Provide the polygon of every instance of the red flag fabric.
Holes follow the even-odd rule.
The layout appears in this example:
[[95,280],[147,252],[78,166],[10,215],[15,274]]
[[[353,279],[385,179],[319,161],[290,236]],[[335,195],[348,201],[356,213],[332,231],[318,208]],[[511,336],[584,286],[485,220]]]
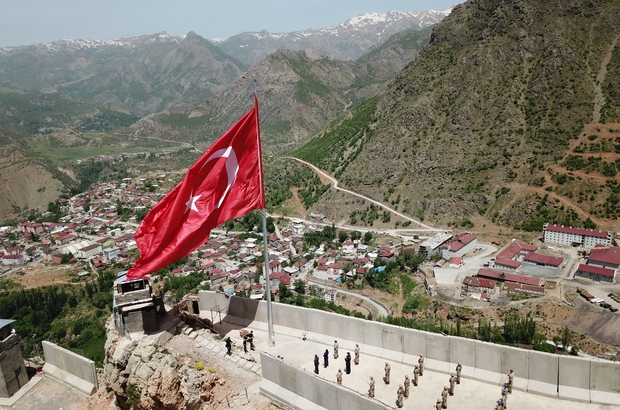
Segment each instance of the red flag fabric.
[[195,164],[190,168],[182,181],[171,191],[146,215],[136,233],[135,238],[141,256],[133,267],[127,272],[127,280],[143,277],[160,269],[186,256],[208,240],[211,230],[227,220],[245,215],[249,211],[265,207],[258,112],[258,102],[255,97],[255,107],[251,110],[211,145]]

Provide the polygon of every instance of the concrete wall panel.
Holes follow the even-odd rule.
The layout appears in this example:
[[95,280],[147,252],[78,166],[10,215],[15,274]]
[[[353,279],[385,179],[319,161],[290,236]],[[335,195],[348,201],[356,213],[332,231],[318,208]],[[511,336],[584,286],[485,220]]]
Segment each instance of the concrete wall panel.
[[504,346],[501,346],[501,376],[500,383],[507,382],[510,369],[513,369],[514,374],[513,383],[513,388],[525,391],[527,392],[529,351],[522,349]]
[[[558,357],[559,356],[530,350],[528,364],[529,364],[528,375],[528,392],[555,397],[557,393],[558,367]],[[514,377],[520,377],[518,374]],[[524,374],[522,377],[526,377]]]
[[199,293],[199,310],[209,311],[219,305],[220,310],[221,308],[227,309],[229,304],[229,299],[225,297],[225,295],[211,291],[204,291],[200,290]]
[[334,384],[328,383],[320,379],[317,383],[320,385],[319,391],[320,391],[317,404],[322,407],[329,409],[341,409],[338,405],[338,392],[339,388]]
[[[340,315],[332,313],[324,313],[325,319],[324,326],[325,330],[324,334],[330,338],[331,340],[336,339],[345,340],[352,340],[349,336],[345,334],[345,323],[350,321],[351,319],[347,317]],[[341,346],[348,348],[348,346],[344,346],[341,342]]]
[[[619,380],[620,376],[620,364],[609,362],[601,362],[595,360],[591,362],[591,366],[590,389],[599,391],[620,394],[620,384]],[[616,403],[620,403],[619,399]]]
[[449,371],[450,353],[450,338],[440,334],[426,333],[426,349],[427,351],[425,364],[427,368],[445,372]]
[[404,340],[403,328],[396,326],[391,326],[385,325],[382,330],[382,344],[384,349],[382,357],[392,361],[402,362],[404,357]]
[[[421,354],[427,356],[426,333],[418,330],[408,329],[403,329],[404,354],[411,355],[417,357]],[[417,358],[416,361],[417,364]]]
[[350,318],[347,320],[345,320],[341,323],[343,331],[343,336],[341,338],[347,339],[359,344],[363,353],[364,351],[364,346],[363,342],[364,338],[363,330],[364,324],[367,320],[355,318]]
[[339,387],[337,392],[338,396],[338,409],[365,410],[362,404],[361,396],[353,391],[345,388]]
[[475,348],[475,356],[476,364],[474,372],[474,379],[477,380],[495,384],[499,384],[501,379],[501,369],[502,351],[499,345],[478,341],[476,341]]
[[326,316],[324,312],[320,312],[313,309],[308,316],[307,326],[309,331],[319,334],[325,334],[325,322]]
[[278,363],[279,381],[279,385],[287,390],[297,393],[297,374],[300,373],[297,369],[287,365],[284,362],[280,361]]
[[93,391],[97,389],[98,385],[95,363],[91,360],[70,351],[47,341],[43,341],[42,344],[47,363],[75,378],[62,376],[57,372],[58,376],[73,385],[80,390],[89,394]]
[[559,365],[558,369],[559,379],[559,397],[575,401],[590,402],[590,360],[582,358],[575,357],[559,356]]
[[317,383],[317,379],[313,374],[305,372],[299,371],[296,380],[297,384],[296,389],[297,394],[313,403],[317,403],[320,392]]
[[377,322],[365,321],[363,324],[363,342],[365,349],[369,354],[374,356],[381,357],[383,352],[383,344],[382,335],[383,331],[382,329],[383,325]]
[[455,373],[458,362],[462,365],[462,377],[470,378],[474,378],[475,354],[475,342],[474,340],[457,337],[449,337],[450,345],[450,371]]

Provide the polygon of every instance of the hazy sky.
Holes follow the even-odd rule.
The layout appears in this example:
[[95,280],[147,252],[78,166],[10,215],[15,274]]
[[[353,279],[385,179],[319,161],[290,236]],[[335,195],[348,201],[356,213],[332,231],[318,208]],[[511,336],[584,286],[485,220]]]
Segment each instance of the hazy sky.
[[193,31],[206,38],[227,37],[246,31],[258,31],[265,29],[270,32],[285,32],[336,25],[357,15],[369,12],[386,12],[392,10],[406,11],[443,10],[458,4],[457,0],[233,0],[6,0],[0,0],[0,47],[24,45],[53,41],[65,38],[82,39],[111,39],[157,33],[164,31],[171,35],[180,35]]

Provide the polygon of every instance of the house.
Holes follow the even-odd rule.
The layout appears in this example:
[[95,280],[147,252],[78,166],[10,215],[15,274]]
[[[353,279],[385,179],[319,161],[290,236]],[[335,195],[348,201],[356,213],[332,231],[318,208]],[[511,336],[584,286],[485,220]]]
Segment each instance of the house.
[[449,260],[455,257],[462,257],[470,251],[476,247],[477,243],[477,238],[470,233],[464,233],[455,237],[451,240],[447,242],[440,246],[441,251],[443,259]]
[[24,258],[23,254],[19,253],[21,254],[15,255],[6,254],[2,256],[2,264],[6,266],[13,266],[20,265],[24,263]]
[[210,275],[211,286],[217,286],[226,282],[227,282],[228,278],[228,273],[223,271],[217,270],[217,269],[213,271],[212,271]]
[[328,273],[331,274],[338,276],[342,275],[344,272],[344,266],[340,264],[336,263],[334,263],[327,266],[328,269]]
[[582,246],[585,248],[593,248],[598,245],[606,246],[610,246],[613,237],[612,232],[581,228],[577,228],[547,224],[543,225],[543,241],[546,243],[552,243],[573,246]]
[[468,293],[477,293],[488,292],[494,290],[496,286],[496,281],[472,276],[464,278],[463,283],[464,288],[466,289]]
[[121,253],[121,249],[117,247],[111,247],[113,248],[109,248],[103,249],[103,257],[108,260],[114,259],[115,258]]
[[269,262],[269,272],[272,273],[277,272],[281,270],[281,264],[279,260],[278,259],[274,259]]
[[450,259],[449,263],[449,267],[452,268],[456,268],[456,269],[460,268],[463,263],[463,259],[460,257],[454,257]]
[[336,289],[325,289],[323,293],[323,297],[326,302],[331,303],[329,302],[335,303],[337,291]]
[[351,255],[355,254],[355,246],[353,241],[349,240],[348,240],[344,242],[342,248],[342,253],[344,254]]

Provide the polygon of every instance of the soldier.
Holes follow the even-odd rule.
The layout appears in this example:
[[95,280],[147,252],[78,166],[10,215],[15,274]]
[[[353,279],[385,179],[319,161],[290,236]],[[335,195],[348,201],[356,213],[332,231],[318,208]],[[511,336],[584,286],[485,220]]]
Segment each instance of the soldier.
[[442,408],[441,401],[440,397],[436,402],[435,407],[436,410],[441,410]]
[[503,391],[502,390],[502,395],[503,409],[507,409],[507,396],[508,398],[507,392]]
[[354,360],[354,364],[357,365],[359,364],[360,350],[359,346],[357,343],[356,346],[354,350],[355,355]]
[[512,393],[512,389],[513,383],[514,374],[513,369],[510,369],[509,373],[508,374],[508,393]]
[[231,352],[232,344],[232,339],[231,341],[230,337],[227,337],[226,341],[225,339],[225,345],[227,349],[227,355],[232,355],[232,350]]
[[338,354],[338,350],[339,346],[337,340],[334,340],[333,351],[334,359],[337,359],[339,355]]
[[405,375],[404,388],[404,397],[407,398],[409,397],[410,384],[410,380],[408,375]]
[[456,376],[455,374],[451,374],[451,376],[449,380],[450,387],[449,388],[449,395],[452,396],[454,395],[454,386],[456,382]]
[[328,367],[329,355],[328,349],[326,349],[323,355],[324,367],[326,368]]
[[419,367],[418,365],[415,365],[413,373],[413,382],[412,382],[414,386],[418,386]]
[[347,352],[347,354],[345,358],[345,370],[346,374],[350,374],[351,372],[351,357],[350,352]]
[[318,355],[315,354],[314,361],[314,370],[315,374],[319,374],[319,359]]
[[374,397],[375,383],[374,379],[372,376],[370,377],[369,388],[368,393],[369,397]]
[[400,385],[397,391],[397,398],[396,403],[397,407],[402,408],[403,406],[403,402],[404,390],[402,385]]
[[384,366],[385,373],[384,380],[385,384],[390,384],[390,373],[391,369],[389,363],[387,362],[385,362],[385,368]]
[[508,388],[508,383],[504,383],[502,386],[502,390],[500,391],[504,392],[507,392]]
[[245,353],[247,354],[248,352],[247,345],[248,341],[247,340],[247,336],[244,336],[243,340],[243,344],[244,352]]
[[456,384],[460,384],[460,382],[462,366],[459,362],[456,367]]
[[418,361],[419,365],[419,376],[423,376],[424,362],[424,358],[422,354],[421,353]]
[[[496,408],[499,410],[503,410],[505,409],[503,400],[500,398],[497,402],[497,404]],[[506,396],[501,396],[504,397]]]
[[444,386],[444,388],[441,394],[442,401],[441,405],[442,409],[447,409],[448,388],[448,387],[449,386]]
[[343,370],[339,369],[336,376],[337,380],[337,384],[340,385],[342,385],[342,371]]

